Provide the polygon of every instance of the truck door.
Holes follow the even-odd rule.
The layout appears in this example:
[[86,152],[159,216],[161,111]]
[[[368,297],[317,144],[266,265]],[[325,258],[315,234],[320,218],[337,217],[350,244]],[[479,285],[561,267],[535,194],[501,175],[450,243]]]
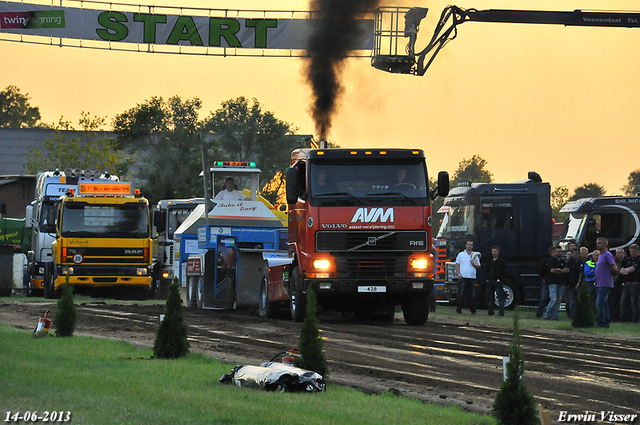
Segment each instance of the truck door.
[[209,308],[232,309],[235,303],[236,289],[236,236],[216,235],[216,248],[207,250],[205,254],[205,272],[202,290],[202,300],[203,308]]
[[235,236],[229,236],[217,235],[217,247],[216,251],[217,259],[217,263],[215,276],[214,299],[214,304],[216,308],[229,309],[233,309],[236,298],[236,273],[237,245]]
[[481,208],[480,233],[479,238],[480,244],[477,248],[485,257],[491,254],[491,246],[496,245],[500,246],[501,252],[510,255],[518,254],[519,246],[517,238],[517,226],[512,199],[507,197],[501,198],[492,197],[490,198],[481,198],[480,203]]
[[593,243],[595,246],[595,240],[599,235],[604,237],[609,241],[608,245],[610,249],[614,249],[618,247],[626,247],[632,243],[636,242],[638,235],[638,218],[636,213],[626,207],[610,205],[612,206],[605,206],[599,211],[594,212],[589,223],[591,232],[588,232],[589,244]]

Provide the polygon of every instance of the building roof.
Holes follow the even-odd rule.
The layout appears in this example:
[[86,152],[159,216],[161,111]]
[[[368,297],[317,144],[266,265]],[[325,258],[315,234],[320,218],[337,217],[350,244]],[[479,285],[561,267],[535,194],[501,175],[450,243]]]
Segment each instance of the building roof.
[[115,137],[115,133],[109,132],[91,132],[77,131],[57,130],[36,128],[32,129],[16,128],[0,128],[0,176],[19,176],[27,174],[26,164],[28,160],[27,153],[33,149],[44,151],[45,147],[45,141],[48,139],[54,140],[58,135],[63,135],[66,139],[75,138],[79,138],[81,144],[87,140],[86,134],[96,135],[94,137]]

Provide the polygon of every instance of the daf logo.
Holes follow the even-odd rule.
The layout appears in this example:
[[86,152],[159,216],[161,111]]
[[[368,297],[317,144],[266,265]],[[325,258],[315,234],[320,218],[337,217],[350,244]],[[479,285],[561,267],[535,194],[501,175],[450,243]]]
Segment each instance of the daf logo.
[[365,223],[382,222],[394,222],[394,208],[366,208],[358,208],[355,213],[351,220],[352,223],[359,222]]
[[144,252],[143,251],[142,249],[126,249],[124,250],[125,254],[130,255],[140,255]]

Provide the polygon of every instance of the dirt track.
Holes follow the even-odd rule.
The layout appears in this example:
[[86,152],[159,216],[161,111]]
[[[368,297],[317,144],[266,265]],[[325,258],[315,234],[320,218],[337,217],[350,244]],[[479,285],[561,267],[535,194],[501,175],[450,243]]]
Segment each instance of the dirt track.
[[[511,336],[511,327],[491,327],[457,321],[446,321],[433,318],[423,327],[407,327],[397,313],[395,323],[362,323],[336,315],[322,315],[320,327],[325,340],[325,350],[331,373],[328,381],[354,387],[371,394],[389,391],[442,405],[456,405],[470,411],[488,414],[502,379],[502,358],[506,355]],[[550,411],[555,423],[561,411],[575,413],[609,411],[640,414],[640,340],[603,337],[564,331],[525,328],[522,339],[522,348],[526,364],[525,383],[537,401]],[[264,319],[242,313],[183,309],[192,350],[204,353],[233,364],[259,364],[297,344],[300,325],[286,320]],[[120,339],[146,345],[152,345],[164,305],[116,305],[100,303],[77,304],[79,321],[76,334]],[[31,330],[44,310],[56,307],[55,303],[25,303],[1,302],[0,307],[0,322]]]

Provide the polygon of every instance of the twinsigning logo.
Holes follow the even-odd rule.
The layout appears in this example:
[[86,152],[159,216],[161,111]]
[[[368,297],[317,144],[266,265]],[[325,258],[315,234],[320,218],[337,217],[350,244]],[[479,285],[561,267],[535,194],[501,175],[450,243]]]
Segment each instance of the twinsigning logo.
[[4,12],[0,13],[0,28],[5,29],[31,29],[54,28],[65,28],[65,18],[63,10],[54,10],[50,11],[37,11],[15,12]]

